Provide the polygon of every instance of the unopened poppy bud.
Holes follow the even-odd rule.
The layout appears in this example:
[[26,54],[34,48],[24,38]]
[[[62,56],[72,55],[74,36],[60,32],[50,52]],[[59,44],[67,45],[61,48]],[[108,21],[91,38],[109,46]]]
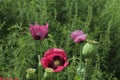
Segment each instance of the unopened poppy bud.
[[36,70],[37,69],[29,68],[25,71],[28,73],[34,73]]
[[45,72],[53,72],[53,69],[51,68],[47,68],[46,67]]
[[44,78],[48,78],[53,74],[51,73],[55,71],[51,68],[45,68],[44,77]]
[[35,72],[36,70],[32,68],[29,68],[25,71],[27,72],[26,77],[26,79],[29,79],[36,78]]

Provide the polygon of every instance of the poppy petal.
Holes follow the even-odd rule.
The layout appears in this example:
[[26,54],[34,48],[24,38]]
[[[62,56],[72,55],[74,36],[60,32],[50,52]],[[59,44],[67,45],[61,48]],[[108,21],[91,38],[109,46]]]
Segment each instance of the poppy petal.
[[63,70],[64,68],[64,66],[58,66],[57,69],[54,70],[54,72],[59,72]]

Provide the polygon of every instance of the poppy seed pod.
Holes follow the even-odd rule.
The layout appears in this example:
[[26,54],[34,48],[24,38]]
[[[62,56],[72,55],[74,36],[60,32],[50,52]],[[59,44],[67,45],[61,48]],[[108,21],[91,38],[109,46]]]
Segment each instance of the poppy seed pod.
[[90,43],[86,43],[83,47],[82,51],[83,57],[84,58],[95,58],[97,54],[97,47],[99,47],[95,44]]

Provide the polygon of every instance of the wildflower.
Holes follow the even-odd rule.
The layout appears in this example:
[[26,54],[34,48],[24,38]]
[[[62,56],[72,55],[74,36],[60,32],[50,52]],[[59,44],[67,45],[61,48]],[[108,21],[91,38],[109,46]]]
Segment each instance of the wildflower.
[[63,70],[68,64],[68,63],[65,51],[61,49],[57,48],[53,48],[49,49],[49,50],[45,52],[44,56],[41,60],[41,63],[42,65],[45,69],[48,68],[50,69],[51,67],[51,71],[55,72],[59,72]]
[[71,37],[75,43],[79,43],[85,41],[87,36],[88,35],[84,34],[85,33],[81,30],[77,30],[73,32],[72,32],[70,36],[71,36]]
[[1,78],[0,76],[0,80],[3,80],[2,76]]
[[31,23],[30,28],[30,32],[32,36],[35,40],[43,40],[46,36],[47,38],[48,32],[48,23],[45,24],[47,25],[37,25],[39,24],[32,25]]

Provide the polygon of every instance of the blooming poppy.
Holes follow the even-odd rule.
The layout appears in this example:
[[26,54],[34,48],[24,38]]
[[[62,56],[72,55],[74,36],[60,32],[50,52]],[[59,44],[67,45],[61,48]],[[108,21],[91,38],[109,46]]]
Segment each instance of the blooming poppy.
[[30,32],[31,34],[35,40],[43,40],[46,36],[47,38],[48,32],[48,23],[45,24],[47,25],[37,25],[39,24],[32,25],[31,23],[30,28]]
[[0,76],[0,80],[3,80],[2,76],[1,78]]
[[53,72],[59,72],[63,70],[68,64],[68,63],[65,51],[61,49],[57,48],[53,48],[49,49],[49,50],[45,52],[44,56],[41,60],[41,63],[44,68],[49,68],[53,69]]
[[87,36],[88,35],[84,34],[85,33],[81,30],[77,30],[73,32],[72,32],[70,36],[71,36],[71,37],[75,43],[79,43],[85,41]]

